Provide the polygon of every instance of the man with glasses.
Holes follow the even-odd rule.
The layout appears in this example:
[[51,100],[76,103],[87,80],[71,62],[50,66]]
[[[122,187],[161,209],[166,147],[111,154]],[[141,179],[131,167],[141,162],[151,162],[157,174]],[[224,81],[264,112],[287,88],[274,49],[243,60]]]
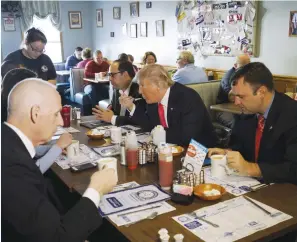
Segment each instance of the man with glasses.
[[185,85],[203,82],[207,82],[208,80],[207,76],[204,70],[200,67],[195,66],[194,63],[195,62],[194,57],[191,52],[187,51],[182,51],[179,56],[176,62],[177,62],[178,69],[176,73],[173,75],[172,80],[176,82],[178,82]]
[[56,72],[53,64],[50,58],[45,54],[44,55],[45,50],[45,46],[47,42],[47,37],[39,30],[34,28],[30,28],[26,33],[23,48],[15,51],[11,53],[6,56],[1,67],[1,71],[2,77],[10,70],[16,68],[26,68],[35,72],[38,76],[40,78],[46,81],[48,81],[55,85],[56,83]]
[[[98,104],[98,102],[104,99],[108,99],[109,97],[109,84],[107,83],[95,83],[85,82],[84,92],[90,97],[91,101],[93,107]],[[101,73],[105,75],[109,68],[109,64],[105,61],[103,60],[103,56],[101,51],[100,50],[96,50],[93,54],[93,60],[88,62],[85,68],[85,69],[84,73],[86,78],[95,78],[95,73]]]
[[98,106],[95,108],[93,108],[93,113],[97,119],[119,126],[127,124],[133,124],[130,117],[129,111],[123,106],[121,106],[119,100],[123,97],[128,97],[132,100],[134,100],[134,103],[138,103],[140,97],[142,98],[139,92],[139,85],[131,80],[135,77],[135,72],[132,63],[126,60],[116,60],[111,64],[108,75],[109,75],[110,81],[113,86],[115,90],[113,94],[112,102],[107,110],[102,109]]

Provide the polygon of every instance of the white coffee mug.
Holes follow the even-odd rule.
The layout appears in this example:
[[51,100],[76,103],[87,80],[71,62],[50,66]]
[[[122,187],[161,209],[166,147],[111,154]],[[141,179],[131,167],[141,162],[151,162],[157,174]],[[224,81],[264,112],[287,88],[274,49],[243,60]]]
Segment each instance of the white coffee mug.
[[77,140],[72,140],[72,142],[66,149],[67,153],[67,157],[70,159],[72,159],[78,156],[79,156],[79,141]]
[[211,176],[215,177],[222,178],[228,175],[236,174],[236,172],[232,169],[229,168],[227,164],[227,159],[226,155],[213,155],[210,157],[211,161]]
[[107,158],[102,158],[97,161],[99,168],[99,170],[101,170],[105,168],[110,168],[115,170],[117,179],[118,179],[117,166],[117,159],[113,157],[105,157]]
[[121,143],[122,139],[122,132],[121,127],[114,127],[110,129],[111,135],[110,134],[111,139],[111,142],[115,144],[117,144]]

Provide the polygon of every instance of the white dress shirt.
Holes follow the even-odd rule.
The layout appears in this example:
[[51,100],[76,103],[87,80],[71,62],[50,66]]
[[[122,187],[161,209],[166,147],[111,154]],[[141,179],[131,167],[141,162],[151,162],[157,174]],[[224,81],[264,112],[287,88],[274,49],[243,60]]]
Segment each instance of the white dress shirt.
[[[119,90],[119,91],[121,95],[124,94],[128,96],[129,96],[130,88],[132,84],[132,80],[130,84],[128,87],[125,91]],[[126,108],[122,106],[121,105],[120,116],[125,116],[126,110]],[[111,124],[115,125],[116,123],[116,121],[117,115],[113,115],[111,120]],[[117,101],[119,100],[114,100]]]
[[[3,122],[9,127],[16,133],[23,143],[28,151],[32,159],[33,159],[36,153],[34,146],[32,143],[32,141],[19,129],[13,125],[6,122]],[[89,198],[95,205],[97,208],[99,205],[100,200],[100,196],[99,194],[95,189],[91,188],[87,188],[83,196]]]
[[[160,103],[163,105],[165,119],[167,127],[169,128],[167,116],[169,96],[170,94],[170,86],[167,90]],[[137,105],[133,104],[133,107],[130,112],[130,116],[133,116],[134,112],[135,112],[136,106]]]

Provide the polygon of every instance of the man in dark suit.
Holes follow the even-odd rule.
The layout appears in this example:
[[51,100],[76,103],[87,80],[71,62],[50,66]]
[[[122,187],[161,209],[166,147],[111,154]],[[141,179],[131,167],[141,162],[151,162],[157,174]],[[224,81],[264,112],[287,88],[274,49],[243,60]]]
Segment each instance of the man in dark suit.
[[115,61],[111,64],[110,69],[108,74],[110,77],[111,84],[113,85],[114,89],[112,100],[109,109],[105,110],[97,106],[93,109],[93,113],[97,119],[119,126],[127,124],[134,124],[130,117],[129,112],[126,108],[119,103],[120,96],[128,96],[135,101],[143,97],[139,94],[139,84],[132,82],[133,77],[134,79],[135,74],[133,66],[129,61],[120,59]]
[[113,169],[105,169],[93,174],[89,185],[82,198],[69,211],[64,212],[59,199],[53,191],[49,189],[44,177],[34,161],[35,151],[34,147],[50,140],[58,125],[64,125],[60,112],[61,108],[61,98],[53,85],[38,79],[28,79],[17,84],[11,92],[8,101],[8,121],[2,124],[2,158],[1,162],[2,174],[1,185],[2,195],[2,214],[1,218],[2,226],[2,241],[9,241],[54,242],[52,241],[79,242],[83,241],[103,222],[98,212],[98,205],[100,201],[100,196],[110,191],[116,183],[116,177]]
[[140,88],[139,90],[148,105],[141,105],[135,106],[128,97],[120,100],[122,104],[126,106],[130,111],[131,119],[142,127],[146,131],[151,131],[156,125],[162,125],[166,131],[166,142],[173,143],[184,146],[188,146],[191,139],[192,138],[199,142],[207,147],[212,146],[216,143],[216,136],[208,113],[205,106],[198,93],[193,90],[181,84],[172,82],[166,70],[161,65],[153,64],[145,67],[139,71]]
[[235,151],[228,151],[220,149],[210,149],[209,156],[215,153],[222,154],[227,153],[227,159],[229,167],[233,168],[243,175],[251,176],[261,178],[267,183],[276,182],[287,182],[297,184],[297,102],[285,95],[277,92],[273,88],[273,76],[267,67],[261,63],[257,62],[248,64],[238,70],[233,77],[233,81],[232,92],[235,96],[235,104],[255,115],[243,115],[240,119],[236,121],[231,138],[230,148]]

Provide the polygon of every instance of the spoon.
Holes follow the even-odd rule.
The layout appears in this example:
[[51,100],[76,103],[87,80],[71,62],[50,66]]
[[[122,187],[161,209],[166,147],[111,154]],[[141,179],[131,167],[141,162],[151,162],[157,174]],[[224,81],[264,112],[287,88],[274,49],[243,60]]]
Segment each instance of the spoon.
[[129,226],[136,223],[147,219],[151,219],[151,220],[158,216],[158,212],[154,212],[152,213],[148,216],[144,218],[138,220],[134,222],[132,222],[128,224],[124,225],[127,227],[129,227]]

